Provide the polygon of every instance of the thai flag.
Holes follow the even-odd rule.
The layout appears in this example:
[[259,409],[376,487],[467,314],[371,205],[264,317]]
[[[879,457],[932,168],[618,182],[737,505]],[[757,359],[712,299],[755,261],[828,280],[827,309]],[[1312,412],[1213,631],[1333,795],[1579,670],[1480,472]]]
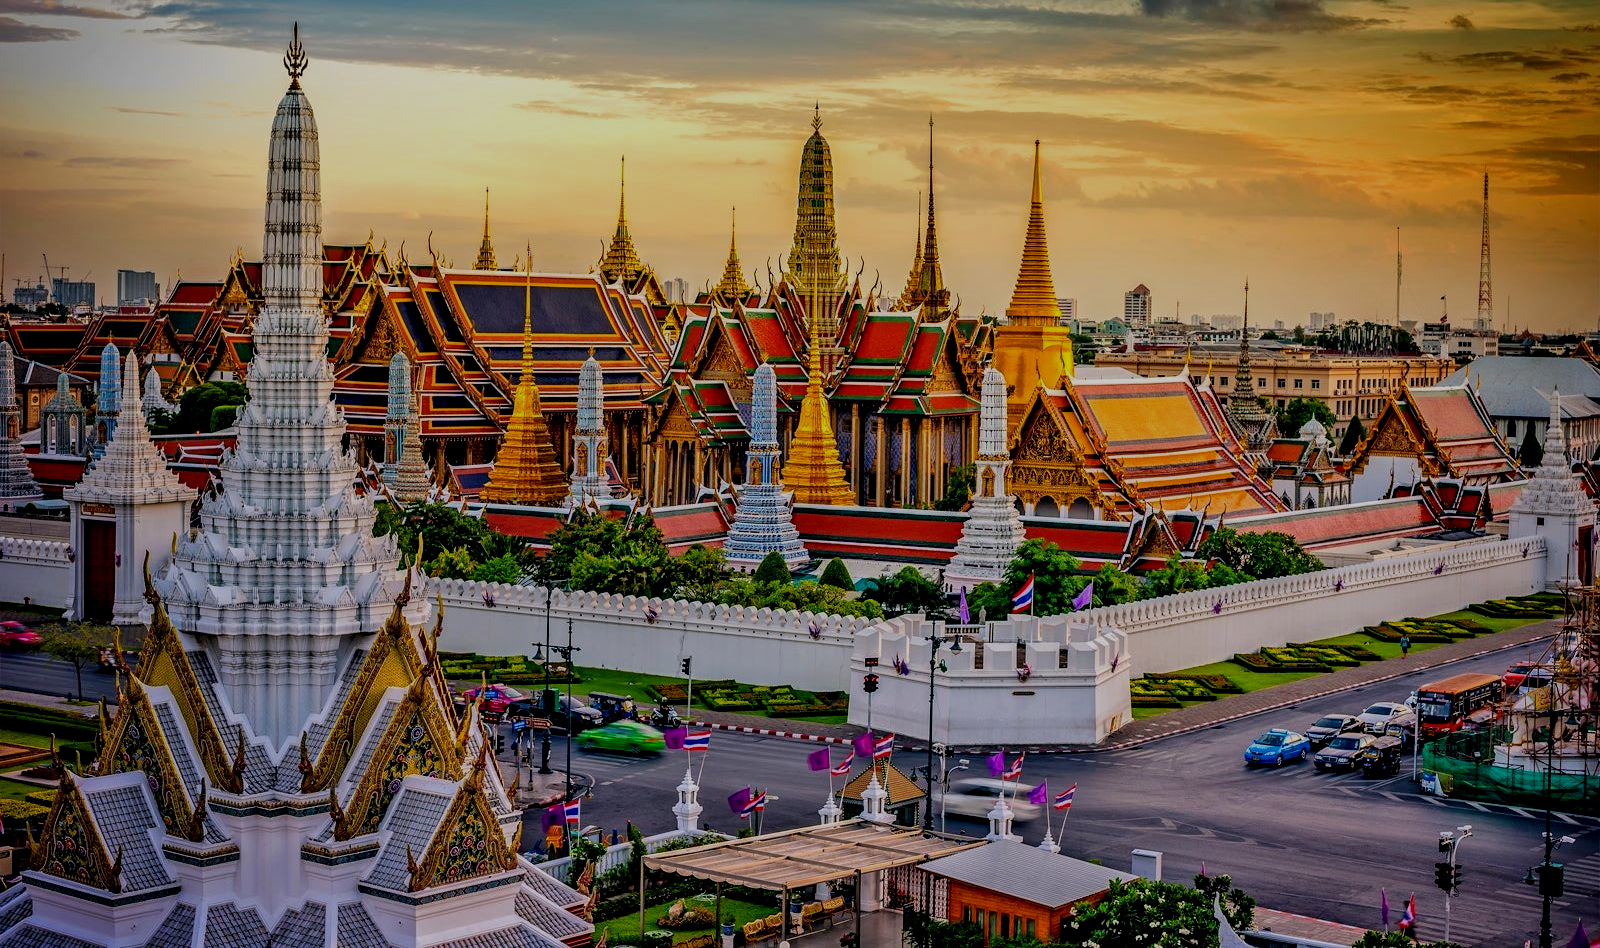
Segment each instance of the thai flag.
[[849,753],[838,765],[831,768],[830,773],[833,776],[848,776],[852,769],[854,758],[854,753]]
[[1030,574],[1028,578],[1013,596],[1011,613],[1030,613],[1034,596],[1034,575]]
[[1403,932],[1409,932],[1413,930],[1416,922],[1415,901],[1414,893],[1410,898],[1402,915],[1398,923],[1398,928]]
[[756,812],[764,811],[767,795],[764,790],[753,795],[744,805],[741,809],[739,815],[742,817],[747,817]]
[[565,822],[570,825],[577,825],[581,823],[580,801],[575,800],[565,803],[563,808],[564,812]]
[[891,734],[875,740],[873,746],[873,759],[886,758],[892,756],[895,735]]
[[1024,752],[1016,757],[1011,766],[1002,774],[1002,778],[1008,780],[1015,780],[1021,776],[1026,753]]
[[683,749],[689,752],[708,752],[712,732],[708,731],[690,732],[683,737]]
[[1078,785],[1075,783],[1065,790],[1055,796],[1053,803],[1053,808],[1057,810],[1070,810]]

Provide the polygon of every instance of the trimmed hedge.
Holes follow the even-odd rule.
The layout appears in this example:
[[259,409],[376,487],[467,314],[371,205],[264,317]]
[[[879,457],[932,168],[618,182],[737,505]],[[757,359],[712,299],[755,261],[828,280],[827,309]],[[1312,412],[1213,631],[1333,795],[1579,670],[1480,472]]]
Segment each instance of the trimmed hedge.
[[25,733],[48,736],[54,734],[58,741],[75,740],[95,742],[100,734],[96,719],[16,702],[0,702],[0,719],[4,719],[6,728]]
[[1243,693],[1243,688],[1224,675],[1205,675],[1174,673],[1151,673],[1144,675],[1145,679],[1152,681],[1179,680],[1184,680],[1197,682],[1215,694],[1236,694]]

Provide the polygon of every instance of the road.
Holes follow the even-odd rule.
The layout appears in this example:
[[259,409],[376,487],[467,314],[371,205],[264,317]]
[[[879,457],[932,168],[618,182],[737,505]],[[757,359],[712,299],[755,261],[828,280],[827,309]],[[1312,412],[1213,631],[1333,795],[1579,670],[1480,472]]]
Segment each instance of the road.
[[[1325,712],[1357,712],[1372,700],[1403,699],[1418,683],[1461,671],[1500,671],[1520,654],[1508,651],[1461,662],[1125,751],[1028,758],[1023,780],[1047,780],[1053,791],[1080,784],[1065,832],[1064,853],[1126,869],[1133,848],[1162,851],[1167,880],[1186,881],[1204,865],[1211,874],[1228,873],[1264,906],[1378,928],[1381,893],[1387,891],[1393,921],[1414,892],[1424,940],[1443,938],[1445,899],[1432,882],[1438,833],[1471,823],[1474,835],[1459,848],[1464,884],[1452,903],[1451,938],[1467,946],[1519,946],[1537,933],[1541,902],[1522,877],[1541,857],[1542,814],[1421,796],[1408,776],[1371,782],[1356,775],[1318,774],[1307,764],[1247,771],[1239,757],[1250,738],[1271,726],[1303,727]],[[699,778],[705,825],[730,833],[744,825],[725,805],[727,795],[751,783],[775,796],[767,811],[765,830],[812,824],[828,792],[827,774],[807,771],[805,757],[817,744],[718,732]],[[672,829],[676,786],[683,776],[684,755],[648,760],[574,751],[573,770],[594,784],[594,798],[584,803],[584,822],[620,829],[631,816],[646,834]],[[1556,820],[1555,834],[1577,837],[1557,858],[1568,865],[1567,895],[1553,909],[1556,944],[1565,944],[1582,916],[1592,927],[1600,916],[1600,819]],[[982,836],[986,825],[951,817],[949,831]],[[1028,843],[1037,843],[1043,836],[1043,822],[1016,827]],[[922,754],[901,752],[898,763],[907,770],[925,764]],[[527,839],[538,838],[537,814],[531,814]],[[558,742],[551,763],[562,767],[564,747]]]
[[[52,659],[49,655],[37,650],[28,651],[0,650],[0,688],[62,696],[70,694],[76,697],[78,688],[76,671],[70,663]],[[115,678],[113,674],[99,672],[97,664],[85,668],[82,675],[83,698],[93,702],[102,697],[115,701]]]

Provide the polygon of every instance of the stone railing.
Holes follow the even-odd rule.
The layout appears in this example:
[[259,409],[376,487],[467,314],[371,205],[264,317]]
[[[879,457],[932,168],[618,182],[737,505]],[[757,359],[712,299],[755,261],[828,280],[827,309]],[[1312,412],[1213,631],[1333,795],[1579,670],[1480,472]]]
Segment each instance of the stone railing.
[[1356,593],[1374,587],[1391,587],[1398,581],[1429,578],[1512,563],[1545,555],[1545,540],[1536,536],[1507,541],[1489,538],[1420,549],[1414,553],[1361,564],[1085,610],[1075,615],[1074,621],[1110,625],[1129,633],[1182,620],[1217,614]]
[[[596,877],[609,871],[627,863],[631,854],[631,843],[625,840],[617,845],[608,846],[596,868]],[[655,853],[662,845],[687,836],[705,836],[714,840],[729,838],[722,834],[707,830],[696,834],[685,834],[678,830],[644,837],[647,852]],[[571,877],[572,861],[570,856],[534,864],[539,870],[567,885],[573,885]]]
[[53,566],[66,566],[70,564],[69,551],[69,543],[21,537],[0,536],[0,560],[6,560]]

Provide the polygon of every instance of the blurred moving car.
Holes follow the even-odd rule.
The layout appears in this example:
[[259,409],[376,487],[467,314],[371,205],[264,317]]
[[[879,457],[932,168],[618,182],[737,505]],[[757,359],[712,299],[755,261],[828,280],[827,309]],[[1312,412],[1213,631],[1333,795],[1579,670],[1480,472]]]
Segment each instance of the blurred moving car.
[[1244,761],[1246,765],[1268,764],[1279,766],[1290,760],[1305,760],[1310,754],[1310,740],[1304,735],[1279,728],[1270,730],[1256,738],[1244,751]]
[[591,751],[600,750],[640,754],[659,754],[667,748],[662,733],[651,726],[638,722],[625,720],[584,731],[577,739],[578,746],[582,749]]
[[481,710],[489,719],[497,719],[505,714],[511,703],[525,696],[517,689],[501,684],[492,684],[487,686],[469,689],[461,693],[460,697],[463,704],[470,704],[478,699],[481,691],[482,697]]
[[576,733],[605,724],[599,711],[588,706],[579,698],[551,690],[546,693],[548,704],[541,703],[538,696],[511,702],[504,715],[510,720],[541,718],[549,721],[552,728],[569,733]]
[[1355,755],[1373,745],[1379,739],[1371,734],[1355,732],[1348,732],[1332,738],[1313,759],[1314,768],[1319,771],[1328,770],[1338,771],[1352,769],[1356,764]]
[[1356,719],[1369,734],[1382,734],[1391,724],[1407,728],[1415,727],[1416,713],[1402,702],[1377,702],[1367,707]]
[[1015,823],[1036,820],[1043,812],[1042,806],[1028,802],[1026,798],[1033,785],[993,778],[967,778],[953,782],[942,798],[941,804],[945,812],[978,820],[986,820],[1001,794],[1005,795]]
[[1509,694],[1524,693],[1528,690],[1547,686],[1550,682],[1551,676],[1550,669],[1536,661],[1519,661],[1510,666],[1502,677],[1505,692]]
[[0,621],[0,647],[17,648],[34,648],[40,646],[44,640],[42,636],[19,621],[13,620]]
[[1320,747],[1339,734],[1351,730],[1359,730],[1363,727],[1354,715],[1344,714],[1329,714],[1321,717],[1304,731],[1313,747]]

